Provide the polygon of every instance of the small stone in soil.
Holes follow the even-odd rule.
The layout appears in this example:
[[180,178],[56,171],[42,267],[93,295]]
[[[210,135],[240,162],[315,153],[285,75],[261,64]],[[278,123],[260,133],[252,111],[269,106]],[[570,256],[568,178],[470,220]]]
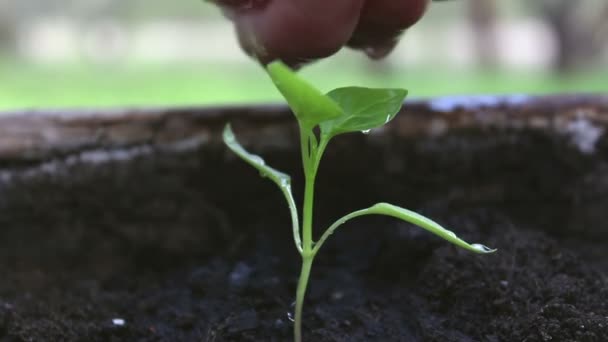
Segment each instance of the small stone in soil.
[[344,292],[340,291],[336,291],[331,294],[331,300],[334,301],[338,301],[344,298]]
[[116,318],[112,319],[112,321],[113,325],[118,326],[124,326],[126,322],[125,321],[124,319],[120,318]]
[[253,272],[252,268],[243,262],[239,262],[234,268],[230,274],[229,279],[230,285],[237,287],[242,287],[246,285],[249,281],[250,276]]

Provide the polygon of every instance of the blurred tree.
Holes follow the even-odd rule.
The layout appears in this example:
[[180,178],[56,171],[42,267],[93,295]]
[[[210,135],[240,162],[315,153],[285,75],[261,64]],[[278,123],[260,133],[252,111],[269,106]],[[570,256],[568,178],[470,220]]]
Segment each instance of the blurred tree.
[[554,34],[557,44],[557,54],[554,65],[556,70],[562,72],[571,71],[585,64],[592,63],[601,55],[606,46],[606,39],[608,31],[608,3],[601,1],[546,0],[535,0],[535,5],[550,27]]
[[469,17],[473,31],[475,48],[479,66],[483,68],[491,68],[496,67],[498,56],[497,46],[498,42],[498,38],[496,34],[497,14],[496,0],[469,0],[468,7]]
[[8,0],[0,0],[0,54],[6,55],[7,54],[11,54],[15,51],[17,36],[16,27],[18,20],[18,15],[17,17],[15,2]]
[[11,55],[15,54],[17,46],[17,38],[19,27],[27,25],[32,20],[38,16],[56,13],[65,13],[67,6],[66,0],[31,0],[26,1],[8,0],[0,0],[0,54],[5,55]]

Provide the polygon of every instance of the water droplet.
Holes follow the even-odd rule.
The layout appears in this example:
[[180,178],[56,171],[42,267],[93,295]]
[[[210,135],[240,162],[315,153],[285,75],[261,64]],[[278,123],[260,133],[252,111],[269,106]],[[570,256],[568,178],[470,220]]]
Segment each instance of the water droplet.
[[253,155],[249,158],[255,163],[261,165],[265,165],[265,161],[260,157],[256,155]]
[[368,129],[366,130],[362,130],[361,133],[365,134],[369,134],[371,130],[372,129]]
[[295,312],[294,314],[295,306],[295,301],[291,303],[290,308],[287,313],[287,317],[290,322],[295,322]]
[[391,119],[391,115],[387,115],[385,122],[386,125]]
[[480,244],[472,244],[471,246],[475,249],[484,253],[489,253],[495,251],[495,250],[488,247],[484,245]]
[[280,186],[283,188],[289,188],[291,184],[290,185],[290,180],[286,178],[281,178],[280,182]]
[[447,233],[450,237],[455,238],[457,238],[457,235],[453,232],[451,231],[447,231]]

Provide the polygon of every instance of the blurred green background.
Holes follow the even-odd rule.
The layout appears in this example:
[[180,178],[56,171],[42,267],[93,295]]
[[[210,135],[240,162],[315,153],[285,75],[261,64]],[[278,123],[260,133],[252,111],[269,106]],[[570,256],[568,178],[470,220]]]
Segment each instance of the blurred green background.
[[[169,2],[138,0],[0,0],[0,110],[64,107],[85,107],[207,105],[276,101],[279,97],[259,66],[247,58],[239,49],[230,24],[214,7],[199,0]],[[536,94],[574,92],[608,92],[608,3],[596,0],[508,0],[454,0],[433,3],[421,22],[407,32],[397,50],[387,59],[380,62],[369,61],[362,53],[345,49],[332,58],[315,63],[303,70],[303,74],[324,89],[347,85],[396,86],[408,88],[412,97],[464,94]]]

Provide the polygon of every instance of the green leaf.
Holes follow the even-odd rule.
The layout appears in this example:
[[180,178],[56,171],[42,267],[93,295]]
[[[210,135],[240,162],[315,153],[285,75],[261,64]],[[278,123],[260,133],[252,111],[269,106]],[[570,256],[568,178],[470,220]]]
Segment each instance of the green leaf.
[[281,187],[290,185],[291,181],[290,176],[267,165],[263,159],[258,155],[252,154],[245,150],[236,139],[229,123],[227,124],[223,132],[223,139],[226,145],[236,154],[249,164],[258,170],[263,177],[267,177],[276,183]]
[[302,245],[299,233],[299,226],[297,208],[292,194],[291,185],[291,178],[290,176],[267,165],[263,159],[260,156],[250,153],[243,148],[237,140],[231,128],[230,124],[227,124],[224,129],[223,134],[223,141],[233,152],[246,162],[258,170],[263,177],[267,177],[279,186],[287,202],[291,213],[293,234],[294,240],[299,251],[302,251]]
[[447,241],[460,247],[475,253],[485,254],[497,251],[480,244],[471,244],[457,237],[455,233],[444,228],[436,222],[428,218],[409,210],[387,203],[379,203],[369,208],[359,210],[345,216],[337,221],[328,228],[314,248],[313,253],[316,253],[328,237],[340,226],[349,220],[356,217],[367,215],[384,215],[393,217],[408,222],[426,230],[442,238]]
[[288,103],[298,120],[310,128],[314,127],[321,122],[341,116],[343,114],[341,107],[330,98],[299,76],[282,62],[277,61],[269,64],[267,67],[267,72],[276,86]]
[[365,131],[382,126],[394,118],[401,108],[404,100],[407,95],[407,91],[403,89],[377,89],[358,87],[346,87],[333,90],[327,94],[331,98],[340,105],[344,113],[343,115],[335,119],[327,120],[320,125],[322,133],[327,136],[332,137],[339,134],[358,131]]

